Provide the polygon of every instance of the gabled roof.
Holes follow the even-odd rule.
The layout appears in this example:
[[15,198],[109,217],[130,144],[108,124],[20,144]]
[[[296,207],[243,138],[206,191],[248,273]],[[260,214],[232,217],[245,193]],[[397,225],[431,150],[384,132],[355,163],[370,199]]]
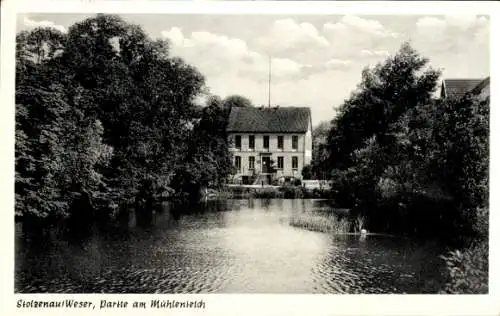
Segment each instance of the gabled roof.
[[238,132],[242,133],[246,132],[265,133],[303,133],[307,132],[311,119],[311,113],[310,108],[304,107],[233,107],[230,112],[229,123],[227,129],[228,132]]
[[466,95],[465,94],[470,92],[481,83],[485,79],[444,79],[442,85],[441,97],[446,97],[448,98],[459,99]]
[[[470,91],[473,95],[476,95],[481,94],[481,93],[484,89],[490,85],[490,77],[487,77],[487,78],[483,80],[474,88]],[[489,96],[489,93],[488,94]]]

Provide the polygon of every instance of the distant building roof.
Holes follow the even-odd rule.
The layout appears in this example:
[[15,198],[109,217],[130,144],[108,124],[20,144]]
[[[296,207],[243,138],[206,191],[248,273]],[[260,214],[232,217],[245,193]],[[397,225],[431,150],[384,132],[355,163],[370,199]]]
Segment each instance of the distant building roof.
[[441,98],[448,98],[459,99],[466,95],[465,94],[470,92],[486,79],[446,79],[442,81],[441,94]]
[[227,129],[228,132],[242,132],[281,133],[303,133],[307,132],[311,119],[311,112],[309,108],[305,107],[232,107],[229,119],[229,123]]
[[490,82],[490,77],[487,77],[487,78],[483,80],[474,88],[470,91],[473,95],[478,95],[484,92],[485,92],[485,97],[489,97],[489,89],[485,90],[485,88],[489,88]]

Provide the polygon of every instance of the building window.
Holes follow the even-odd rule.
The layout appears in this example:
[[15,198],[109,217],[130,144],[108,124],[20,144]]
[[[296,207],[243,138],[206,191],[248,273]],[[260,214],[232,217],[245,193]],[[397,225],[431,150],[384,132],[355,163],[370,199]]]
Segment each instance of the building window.
[[235,138],[235,146],[237,149],[241,149],[241,137],[240,135],[236,135]]
[[297,150],[298,148],[298,136],[292,136],[292,148],[293,150]]
[[250,156],[249,159],[249,169],[251,170],[255,169],[255,158],[254,156]]
[[293,156],[292,159],[292,169],[298,169],[298,158],[297,156]]
[[278,156],[277,159],[277,169],[283,169],[284,159],[282,156]]
[[239,156],[235,156],[235,168],[238,170],[236,171],[241,171],[241,157]]
[[249,138],[249,149],[254,150],[255,148],[255,137],[254,135],[250,135]]
[[263,148],[265,149],[269,149],[269,136],[264,136],[263,139]]
[[278,149],[279,149],[283,150],[284,146],[284,137],[282,136],[278,136],[277,143],[277,145]]

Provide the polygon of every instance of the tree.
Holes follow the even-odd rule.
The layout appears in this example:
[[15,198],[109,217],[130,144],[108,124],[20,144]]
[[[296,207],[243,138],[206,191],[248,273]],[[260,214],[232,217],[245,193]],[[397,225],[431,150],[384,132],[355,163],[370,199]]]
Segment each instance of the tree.
[[173,184],[178,191],[186,193],[192,197],[197,194],[202,188],[211,187],[219,187],[226,182],[230,174],[234,172],[234,167],[232,163],[232,157],[229,150],[228,136],[226,132],[227,122],[228,124],[227,113],[222,101],[217,97],[211,97],[208,101],[207,107],[203,108],[199,122],[194,126],[186,157],[186,164],[180,166],[176,173]]
[[110,149],[103,145],[101,139],[102,129],[98,121],[86,119],[81,115],[77,108],[71,107],[64,97],[64,92],[61,86],[54,85],[37,88],[20,85],[16,92],[17,111],[16,124],[16,214],[31,218],[35,217],[50,218],[67,215],[71,204],[77,194],[82,193],[74,190],[76,180],[83,190],[98,191],[102,176],[97,169],[98,164],[106,164],[109,158]]
[[429,97],[433,91],[432,81],[436,85],[437,72],[431,70],[421,71],[425,60],[405,45],[400,52],[370,72],[364,71],[361,87],[343,106],[339,115],[333,121],[329,136],[330,162],[335,183],[334,187],[336,200],[344,206],[354,208],[355,212],[365,213],[372,228],[406,234],[411,233],[426,236],[440,234],[444,239],[456,236],[463,241],[467,236],[482,235],[487,230],[488,198],[488,172],[489,98],[483,101],[470,96],[457,100],[434,100]]
[[247,98],[243,96],[239,95],[231,95],[226,97],[223,101],[225,107],[230,110],[233,107],[253,107],[253,105],[251,101]]
[[418,53],[406,42],[396,54],[373,68],[363,70],[361,82],[351,96],[340,108],[339,113],[332,123],[328,138],[328,158],[326,163],[331,173],[339,183],[335,183],[336,197],[345,207],[355,208],[355,212],[364,212],[374,229],[400,231],[421,225],[412,219],[413,214],[412,207],[416,206],[415,191],[424,190],[429,182],[419,175],[426,172],[416,172],[419,162],[412,148],[412,142],[404,138],[408,133],[408,126],[403,127],[402,122],[410,118],[415,110],[433,103],[432,96],[437,86],[439,72],[427,67],[428,60]]
[[312,131],[312,152],[311,173],[312,173],[311,177],[322,179],[328,174],[328,168],[327,164],[328,160],[328,149],[327,145],[328,137],[330,129],[330,122],[324,121],[318,124]]
[[30,31],[21,31],[16,37],[16,52],[17,66],[23,67],[28,63],[39,65],[45,63],[61,54],[64,49],[64,44],[66,40],[65,34],[58,30],[51,28],[38,27]]
[[16,195],[17,214],[33,213],[42,216],[65,213],[73,191],[69,176],[79,180],[81,185],[105,204],[116,204],[132,202],[137,194],[144,191],[143,185],[147,183],[152,196],[169,191],[171,179],[185,159],[192,128],[199,118],[194,100],[205,89],[203,76],[193,67],[176,58],[169,57],[169,42],[150,39],[139,26],[128,24],[117,16],[100,14],[72,25],[66,35],[51,29],[36,29],[30,32],[22,32],[17,36],[16,85]]
[[105,130],[104,140],[115,149],[112,163],[106,171],[106,178],[119,188],[117,199],[132,197],[141,190],[141,184],[152,180],[154,190],[168,191],[168,185],[178,165],[182,163],[185,154],[187,139],[190,135],[195,109],[194,98],[203,90],[204,78],[196,69],[184,63],[181,59],[169,57],[168,42],[151,40],[139,26],[128,24],[118,17],[111,15],[97,15],[96,17],[87,19],[70,27],[68,34],[68,48],[62,56],[63,62],[67,65],[74,79],[70,86],[78,85],[84,88],[86,115],[93,115],[100,119]]
[[339,168],[345,168],[351,163],[350,156],[355,150],[363,146],[364,142],[374,135],[378,143],[388,146],[393,139],[394,133],[390,125],[395,122],[408,110],[422,104],[429,104],[437,85],[440,72],[427,67],[428,59],[421,56],[406,42],[395,55],[389,58],[383,63],[379,63],[372,69],[367,68],[363,70],[362,80],[357,89],[351,96],[340,108],[339,113],[332,123],[328,139],[329,154],[329,164]]

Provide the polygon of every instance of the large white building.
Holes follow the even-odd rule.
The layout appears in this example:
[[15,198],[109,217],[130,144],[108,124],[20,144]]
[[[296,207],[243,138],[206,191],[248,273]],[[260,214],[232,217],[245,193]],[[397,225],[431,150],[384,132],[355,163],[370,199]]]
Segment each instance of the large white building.
[[[231,148],[236,169],[236,178],[243,183],[268,183],[273,178],[280,178],[291,177],[300,178],[303,167],[311,163],[312,155],[312,125],[310,109],[305,107],[233,107],[230,114],[227,130],[230,138]],[[275,169],[275,174],[270,170]],[[271,164],[274,168],[270,168]]]

